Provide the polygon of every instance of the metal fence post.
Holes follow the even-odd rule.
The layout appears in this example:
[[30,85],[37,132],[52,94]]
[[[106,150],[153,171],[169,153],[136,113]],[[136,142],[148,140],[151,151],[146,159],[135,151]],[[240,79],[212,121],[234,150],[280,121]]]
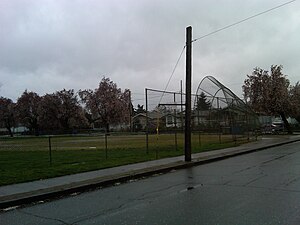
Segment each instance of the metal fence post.
[[149,154],[149,135],[148,137],[149,133],[148,135],[149,131],[149,127],[148,114],[148,90],[149,89],[145,88],[145,93],[146,97],[145,95],[146,105],[146,154]]
[[52,150],[51,141],[51,137],[50,135],[48,139],[49,153],[49,162],[51,166],[52,164]]
[[107,136],[108,136],[106,132],[105,133],[105,157],[107,160],[108,156],[108,143]]
[[221,140],[221,134],[222,132],[221,128],[220,113],[220,109],[221,111],[219,103],[219,97],[217,97],[217,119],[219,127],[219,141],[220,145],[222,141]]
[[[177,115],[176,108],[174,108],[174,120],[175,134],[175,149],[177,152],[178,148],[177,133]],[[174,93],[174,104],[176,104],[176,93]],[[174,107],[176,107],[175,105]]]

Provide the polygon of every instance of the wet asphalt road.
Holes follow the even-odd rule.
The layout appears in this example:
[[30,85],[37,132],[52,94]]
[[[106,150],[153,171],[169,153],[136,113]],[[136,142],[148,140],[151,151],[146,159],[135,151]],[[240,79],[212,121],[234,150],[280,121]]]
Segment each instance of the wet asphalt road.
[[300,225],[300,142],[291,144],[245,155],[187,169],[176,171],[166,174],[114,186],[54,201],[14,209],[0,213],[0,225],[54,225],[121,224],[147,224],[151,225],[160,224],[185,225],[200,224],[209,225],[226,224],[231,225],[238,224],[269,225],[281,224]]

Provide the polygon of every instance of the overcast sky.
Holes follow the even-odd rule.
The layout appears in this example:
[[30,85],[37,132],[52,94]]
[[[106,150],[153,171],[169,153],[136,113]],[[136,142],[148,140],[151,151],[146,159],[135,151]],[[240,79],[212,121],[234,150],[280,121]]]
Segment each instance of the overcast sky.
[[[164,89],[185,42],[185,30],[190,24],[193,28],[193,39],[288,1],[286,0],[140,0],[0,0],[0,95],[16,100],[26,89],[40,94],[51,93],[63,89],[95,89],[103,76],[109,77],[122,89],[128,88],[132,90],[134,105],[143,102],[145,88]],[[206,75],[212,75],[239,96],[242,96],[242,86],[247,74],[251,74],[254,67],[269,69],[272,64],[282,64],[286,73],[292,84],[300,79],[300,44],[300,0],[193,43],[193,93],[200,82]],[[171,91],[179,91],[180,81],[185,79],[185,55],[183,54],[168,88]]]

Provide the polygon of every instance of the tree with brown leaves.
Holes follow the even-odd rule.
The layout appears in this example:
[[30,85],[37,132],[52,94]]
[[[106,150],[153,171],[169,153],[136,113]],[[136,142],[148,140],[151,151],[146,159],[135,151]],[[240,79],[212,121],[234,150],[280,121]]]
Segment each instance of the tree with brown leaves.
[[292,115],[300,124],[300,84],[298,81],[295,85],[290,87],[290,92],[289,90],[291,104],[292,106],[291,111],[292,109]]
[[255,112],[263,114],[272,115],[281,117],[288,132],[288,133],[292,133],[291,127],[287,120],[287,116],[291,114],[291,104],[289,96],[289,81],[286,77],[282,72],[282,66],[272,65],[270,71],[264,70],[260,68],[255,68],[251,75],[247,75],[247,78],[244,82],[243,89],[245,98],[248,104],[253,108]]
[[73,89],[69,90],[62,90],[52,94],[47,94],[42,97],[41,103],[39,109],[40,119],[40,123],[43,128],[47,130],[62,130],[67,132],[71,130],[71,129],[85,127],[87,126],[87,123],[82,107],[80,106],[78,98]]
[[39,127],[39,107],[41,99],[41,98],[37,93],[33,92],[28,92],[26,89],[18,99],[16,105],[16,115],[20,123],[28,128],[30,132],[35,134],[38,135]]
[[13,133],[11,128],[15,125],[14,111],[15,105],[11,99],[0,97],[0,121],[1,125],[5,127],[8,131],[10,136],[13,137]]
[[130,97],[130,92],[127,88],[124,92],[116,86],[118,85],[112,81],[108,78],[103,77],[98,87],[94,90],[82,90],[78,92],[84,104],[86,109],[91,116],[93,122],[99,121],[105,128],[108,133],[110,130],[110,125],[120,123],[129,122],[130,112],[130,104],[131,106]]

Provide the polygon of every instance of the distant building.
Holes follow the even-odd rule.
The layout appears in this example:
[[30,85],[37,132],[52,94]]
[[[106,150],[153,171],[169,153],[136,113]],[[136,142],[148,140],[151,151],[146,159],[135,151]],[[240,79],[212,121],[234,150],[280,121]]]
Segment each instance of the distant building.
[[165,122],[161,119],[163,119],[163,115],[161,112],[155,111],[150,111],[152,112],[144,113],[139,113],[134,116],[133,115],[132,122],[133,131],[146,131],[147,127],[147,119],[148,121],[148,128],[150,132],[155,131],[156,128],[158,123],[160,124],[158,125],[165,124]]

